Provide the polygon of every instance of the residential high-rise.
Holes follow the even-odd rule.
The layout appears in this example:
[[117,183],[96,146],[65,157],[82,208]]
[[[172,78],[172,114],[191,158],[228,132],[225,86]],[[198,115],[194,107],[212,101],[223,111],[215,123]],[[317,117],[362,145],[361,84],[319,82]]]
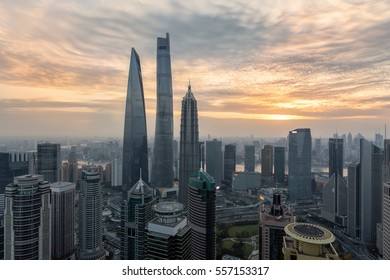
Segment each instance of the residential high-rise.
[[61,168],[62,164],[61,155],[61,149],[60,144],[44,143],[42,144],[38,144],[37,148],[38,170],[38,174],[43,175],[45,181],[47,181],[50,183],[61,181]]
[[260,212],[259,235],[259,259],[266,260],[283,260],[284,258],[282,250],[283,246],[283,237],[285,236],[284,227],[291,223],[295,223],[295,217],[292,210],[285,205],[281,204],[281,195],[278,193],[273,193],[273,201],[270,208],[263,204],[260,205]]
[[75,184],[70,182],[57,182],[51,184],[51,190],[52,226],[52,259],[70,259],[74,254],[75,245],[74,234],[75,227],[74,225],[75,203]]
[[164,260],[187,260],[191,258],[191,230],[187,224],[187,218],[182,213],[184,209],[184,205],[173,201],[168,201],[155,204],[153,207],[156,217],[148,223],[148,227],[146,245],[146,255],[145,259]]
[[312,147],[311,132],[309,128],[300,128],[289,132],[289,136],[288,165],[288,187],[290,199],[293,202],[299,200],[306,200],[311,198],[311,155]]
[[323,227],[317,225],[305,223],[291,223],[284,228],[286,235],[283,242],[283,252],[285,260],[340,260],[339,256],[332,244],[335,240],[335,236],[330,231]]
[[194,173],[190,178],[188,189],[188,224],[191,229],[191,238],[192,242],[191,251],[191,259],[206,260],[212,260],[216,258],[216,192],[215,183],[212,177],[201,170]]
[[180,135],[179,174],[179,201],[186,206],[188,205],[188,193],[187,189],[190,175],[194,172],[199,169],[199,132],[198,125],[197,102],[191,90],[191,85],[188,85],[188,90],[182,101]]
[[342,226],[346,226],[347,216],[347,182],[344,180],[343,175],[344,160],[343,159],[343,139],[333,138],[329,138],[329,178],[322,190],[323,207],[321,211],[322,217],[333,223],[338,224]]
[[245,157],[244,162],[244,171],[249,172],[255,172],[256,159],[255,154],[255,146],[253,145],[245,145],[244,148]]
[[225,144],[224,157],[224,182],[227,189],[231,189],[232,182],[232,178],[233,174],[236,170],[236,145],[234,144],[227,144],[226,146]]
[[7,185],[5,194],[4,233],[5,246],[4,247],[4,259],[9,260],[36,260],[40,259],[47,260],[51,260],[51,214],[50,191],[50,186],[48,182],[43,180],[43,175],[25,175],[16,177],[13,184]]
[[102,198],[102,190],[100,174],[98,168],[95,166],[87,166],[82,172],[80,183],[79,201],[78,205],[79,211],[79,235],[78,239],[79,241],[77,254],[77,258],[83,260],[95,260],[104,258],[106,252],[103,246],[102,233],[102,205],[103,207]]
[[390,183],[384,183],[383,188],[383,259],[388,260],[390,260]]
[[273,146],[271,145],[264,145],[263,149],[261,151],[262,174],[262,176],[264,179],[269,178],[273,176]]
[[147,228],[148,223],[154,216],[152,207],[157,201],[153,194],[153,190],[139,177],[139,181],[127,192],[127,199],[122,202],[121,221],[121,260],[141,260],[145,258],[146,226]]
[[223,168],[222,149],[222,142],[217,140],[217,139],[212,140],[214,141],[206,141],[206,170],[208,174],[214,178],[214,181],[217,186],[220,186],[222,181]]
[[148,182],[148,157],[147,134],[145,109],[144,94],[140,58],[134,48],[132,48],[131,53],[129,73],[126,103],[124,128],[123,147],[122,192],[123,199],[127,198],[127,192],[132,186],[136,184],[139,179],[140,170],[142,169],[142,177],[145,182]]
[[285,183],[285,147],[274,147],[274,181],[277,183]]
[[169,34],[167,33],[165,38],[157,37],[157,85],[156,122],[154,144],[152,166],[151,186],[154,188],[169,188],[173,187],[173,108],[172,85],[171,63],[170,54],[170,45]]

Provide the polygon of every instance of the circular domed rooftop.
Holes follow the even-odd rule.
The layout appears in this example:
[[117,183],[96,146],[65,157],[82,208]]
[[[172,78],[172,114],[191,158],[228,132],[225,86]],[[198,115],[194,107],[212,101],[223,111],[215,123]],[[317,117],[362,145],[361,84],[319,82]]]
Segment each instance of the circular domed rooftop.
[[184,205],[178,202],[174,201],[168,201],[164,202],[160,202],[154,205],[153,208],[157,215],[171,215],[175,216],[181,214],[184,209]]
[[319,244],[327,244],[331,243],[335,241],[335,237],[330,231],[323,227],[317,225],[306,223],[292,223],[287,225],[284,229],[286,234],[297,240],[310,243]]

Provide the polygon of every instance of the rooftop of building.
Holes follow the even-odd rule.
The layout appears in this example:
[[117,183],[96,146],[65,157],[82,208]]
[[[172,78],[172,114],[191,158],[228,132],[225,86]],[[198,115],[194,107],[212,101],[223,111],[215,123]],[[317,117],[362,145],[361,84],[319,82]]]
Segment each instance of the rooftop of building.
[[174,201],[163,201],[165,202],[160,202],[156,204],[153,206],[153,210],[159,215],[159,214],[164,215],[177,215],[181,213],[184,209],[184,205],[178,202]]
[[335,241],[335,237],[330,231],[323,227],[317,225],[306,223],[292,223],[287,225],[284,229],[287,235],[297,240],[309,243],[318,244],[327,244],[331,243]]
[[211,191],[215,191],[215,182],[213,178],[207,173],[202,170],[200,170],[193,173],[190,178],[190,185],[199,189],[207,189]]

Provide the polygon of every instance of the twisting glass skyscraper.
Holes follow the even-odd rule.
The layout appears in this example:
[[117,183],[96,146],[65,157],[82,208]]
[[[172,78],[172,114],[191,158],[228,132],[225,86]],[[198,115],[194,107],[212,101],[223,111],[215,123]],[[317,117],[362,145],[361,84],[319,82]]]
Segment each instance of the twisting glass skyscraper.
[[191,90],[191,85],[188,85],[188,91],[182,101],[180,136],[180,145],[179,178],[179,201],[183,204],[187,206],[187,192],[190,175],[199,169],[199,134],[198,123],[197,102]]
[[127,196],[127,191],[139,181],[140,169],[142,169],[142,179],[146,182],[148,182],[148,159],[147,136],[144,96],[140,59],[134,48],[132,48],[131,54],[127,94],[124,129],[123,148],[123,180],[122,191],[124,200]]
[[170,47],[169,34],[167,33],[165,38],[157,37],[157,98],[156,121],[152,167],[151,186],[155,188],[169,188],[173,186],[173,111],[172,88],[171,59],[170,61]]

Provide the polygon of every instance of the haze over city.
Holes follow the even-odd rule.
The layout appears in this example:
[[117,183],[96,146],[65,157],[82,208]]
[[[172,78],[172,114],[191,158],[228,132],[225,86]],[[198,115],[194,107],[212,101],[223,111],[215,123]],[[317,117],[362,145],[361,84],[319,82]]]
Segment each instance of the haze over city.
[[198,100],[200,136],[286,136],[289,130],[299,127],[310,127],[313,135],[327,137],[336,132],[361,132],[369,138],[389,121],[390,87],[390,43],[388,39],[390,27],[390,1],[261,1],[199,1],[193,2],[171,1],[74,1],[70,2],[17,0],[0,2],[0,127],[3,136],[109,136],[122,137],[125,100],[131,47],[135,47],[140,55],[146,102],[148,137],[153,137],[156,105],[156,36],[170,32],[171,40],[175,137],[179,136],[180,104],[190,79],[194,94]]

